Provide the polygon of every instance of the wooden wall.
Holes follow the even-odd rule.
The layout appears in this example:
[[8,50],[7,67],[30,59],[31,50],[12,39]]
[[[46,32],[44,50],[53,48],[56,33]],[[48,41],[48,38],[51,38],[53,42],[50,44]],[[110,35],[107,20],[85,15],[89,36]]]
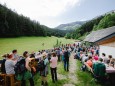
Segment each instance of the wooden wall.
[[115,37],[113,37],[99,42],[97,43],[100,45],[106,46],[115,47]]

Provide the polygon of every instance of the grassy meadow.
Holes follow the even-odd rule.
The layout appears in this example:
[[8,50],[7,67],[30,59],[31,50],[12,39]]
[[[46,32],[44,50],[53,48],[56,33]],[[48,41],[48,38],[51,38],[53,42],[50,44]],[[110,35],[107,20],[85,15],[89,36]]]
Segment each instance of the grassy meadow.
[[[35,52],[39,50],[45,49],[49,49],[53,48],[53,47],[57,42],[57,38],[58,40],[58,41],[64,44],[68,43],[72,43],[75,41],[68,39],[63,38],[51,37],[19,37],[17,38],[0,38],[0,56],[4,54],[5,53],[10,53],[13,49],[17,49],[19,54],[21,55],[25,50],[29,51],[30,52],[35,51]],[[44,43],[44,46],[41,45]]]

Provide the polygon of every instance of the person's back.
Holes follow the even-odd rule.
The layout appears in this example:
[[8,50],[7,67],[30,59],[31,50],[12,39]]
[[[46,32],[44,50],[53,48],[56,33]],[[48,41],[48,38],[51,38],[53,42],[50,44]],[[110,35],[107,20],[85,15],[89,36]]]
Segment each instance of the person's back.
[[95,76],[98,77],[99,75],[99,69],[98,64],[100,63],[96,62],[93,64],[93,71]]
[[1,67],[1,71],[2,73],[6,73],[5,65],[6,59],[3,59],[2,62]]
[[106,72],[106,68],[104,64],[105,63],[99,63],[99,75],[100,77],[104,77]]
[[91,67],[92,67],[92,63],[93,64],[91,60],[88,60],[86,63]]
[[10,60],[6,60],[5,64],[6,74],[15,74],[14,68],[15,64],[13,60],[12,62],[11,58]]
[[65,60],[69,60],[69,53],[67,49],[64,53],[64,56]]
[[97,78],[99,80],[102,82],[105,80],[106,68],[104,62],[103,64],[103,59],[101,58],[99,59],[100,61],[93,64],[93,68],[94,74]]
[[66,50],[64,53],[64,69],[65,71],[69,71],[69,52],[67,47]]
[[60,50],[58,48],[57,52],[57,55],[60,55]]
[[110,58],[104,57],[103,59],[105,64],[106,63],[107,63],[109,59]]
[[107,63],[109,59],[110,58],[107,58],[105,53],[102,53],[102,57],[100,58],[102,58],[104,63]]
[[95,58],[93,59],[97,61],[99,59],[98,55],[96,55],[92,58]]
[[50,61],[51,61],[50,66],[52,68],[58,67],[57,66],[57,59],[58,61],[57,57],[52,57]]
[[82,63],[85,63],[83,62],[87,61],[88,57],[87,55],[84,55],[82,59]]
[[4,57],[1,64],[1,73],[6,73],[5,64],[7,57],[9,54],[5,54],[1,57]]

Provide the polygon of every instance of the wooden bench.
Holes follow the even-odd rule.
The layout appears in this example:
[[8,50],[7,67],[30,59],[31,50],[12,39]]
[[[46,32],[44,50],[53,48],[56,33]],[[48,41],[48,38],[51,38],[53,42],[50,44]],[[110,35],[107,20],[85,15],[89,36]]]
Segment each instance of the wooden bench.
[[4,80],[3,85],[0,86],[21,86],[21,82],[15,79],[15,75],[13,74],[0,74],[0,77],[1,75]]
[[0,74],[0,76],[2,80],[3,81],[0,81],[1,82],[0,85],[1,86],[6,86],[6,74]]

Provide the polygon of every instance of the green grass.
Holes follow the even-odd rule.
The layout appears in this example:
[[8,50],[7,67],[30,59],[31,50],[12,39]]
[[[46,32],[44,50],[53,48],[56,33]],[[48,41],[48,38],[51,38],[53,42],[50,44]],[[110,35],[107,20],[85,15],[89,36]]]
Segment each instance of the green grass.
[[[53,47],[56,43],[58,38],[58,41],[64,44],[68,43],[72,43],[75,41],[68,39],[63,38],[51,37],[19,37],[17,38],[0,38],[0,55],[3,55],[5,53],[10,53],[13,49],[17,49],[19,54],[21,54],[26,50],[30,52],[35,51],[35,52],[39,50],[46,49],[54,48]],[[44,43],[44,46],[42,46],[42,43]]]
[[59,68],[57,72],[60,74],[67,76],[69,72],[67,72],[64,70],[64,66],[62,61],[61,64],[59,61],[58,66]]
[[[54,48],[53,47],[55,44],[56,46],[57,40],[63,44],[72,43],[74,43],[74,40],[67,39],[63,38],[51,37],[20,37],[18,38],[0,38],[0,56],[4,54],[5,53],[10,53],[13,49],[17,49],[18,50],[18,54],[21,55],[22,55],[22,53],[26,50],[30,52],[35,51],[35,52],[39,50],[48,49]],[[48,86],[64,86],[62,85],[66,83],[70,80],[67,78],[68,79],[63,79],[59,80],[55,83],[52,83],[51,74],[50,75],[50,70],[49,68],[49,73],[47,77],[48,79]],[[62,62],[60,62],[59,64],[58,62],[58,67],[57,72],[60,74],[68,76],[67,75],[68,73],[64,71]],[[34,80],[35,86],[41,86],[41,78],[38,73],[34,76]],[[27,79],[27,86],[29,86],[29,82]],[[42,46],[42,44],[43,43],[46,45]],[[1,56],[0,58],[2,59]]]
[[[77,68],[76,74],[78,78],[79,82],[76,86],[102,86],[98,84],[93,80],[91,79],[93,79],[90,73],[85,71],[86,72],[81,71],[80,68],[82,65],[79,60],[78,62],[77,60],[77,64],[78,70]],[[91,82],[91,80],[92,80],[92,81]]]
[[[47,76],[48,86],[62,86],[66,83],[68,83],[69,79],[68,78],[64,79],[60,79],[62,80],[58,79],[58,81],[54,83],[52,81],[50,69],[49,67],[49,74]],[[67,72],[64,71],[62,62],[59,62],[58,65],[57,69],[57,73],[67,76]],[[34,77],[34,80],[35,86],[41,86],[41,77],[38,72]],[[30,86],[28,79],[27,81],[27,85],[25,86]],[[65,74],[64,75],[64,73],[65,73]],[[57,77],[58,77],[58,76],[57,75]]]

